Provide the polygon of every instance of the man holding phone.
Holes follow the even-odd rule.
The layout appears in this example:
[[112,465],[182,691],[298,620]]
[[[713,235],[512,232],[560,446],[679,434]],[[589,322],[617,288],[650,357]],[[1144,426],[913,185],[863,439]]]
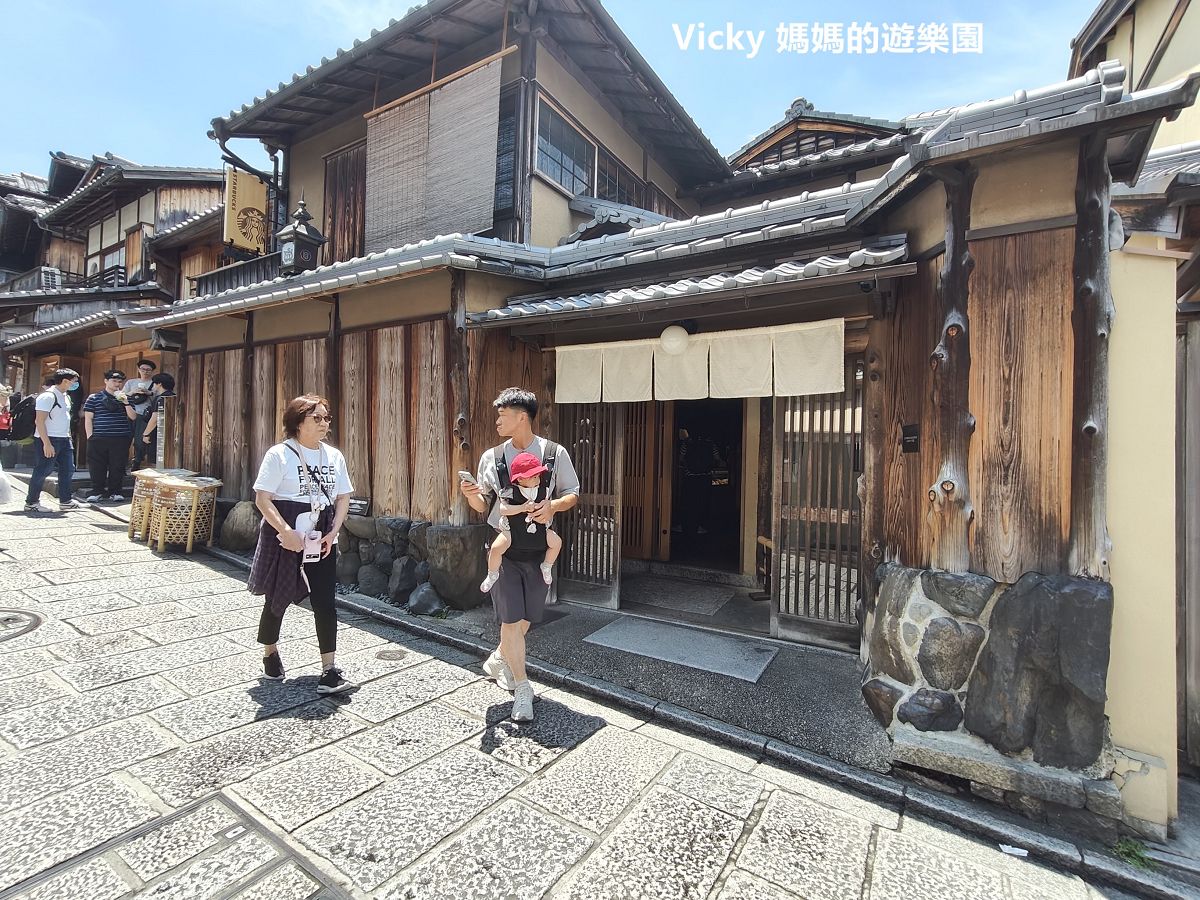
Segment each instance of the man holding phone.
[[[580,484],[567,449],[534,434],[533,425],[539,407],[534,393],[514,386],[501,392],[494,402],[497,432],[504,443],[483,453],[474,482],[460,476],[460,490],[474,510],[488,514],[488,523],[498,530],[500,520],[499,501],[513,490],[509,469],[517,455],[528,452],[540,459],[547,470],[545,498],[535,504],[529,515],[534,522],[547,527],[555,515],[577,505]],[[549,593],[540,569],[544,550],[524,552],[514,546],[506,554],[491,593],[500,632],[500,645],[483,664],[484,674],[515,694],[512,717],[515,722],[532,722],[534,695],[525,670],[525,636],[531,624],[542,620]]]

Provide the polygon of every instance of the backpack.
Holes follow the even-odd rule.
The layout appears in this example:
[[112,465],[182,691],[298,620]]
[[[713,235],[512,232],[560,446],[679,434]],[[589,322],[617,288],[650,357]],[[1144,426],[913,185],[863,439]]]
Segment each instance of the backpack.
[[22,399],[12,411],[9,429],[8,440],[13,442],[26,440],[34,437],[36,422],[36,395],[31,395]]

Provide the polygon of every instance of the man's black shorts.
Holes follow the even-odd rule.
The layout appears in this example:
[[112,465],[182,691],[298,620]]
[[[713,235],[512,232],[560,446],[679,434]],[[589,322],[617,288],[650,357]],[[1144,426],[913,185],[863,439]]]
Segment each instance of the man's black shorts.
[[526,561],[504,557],[498,580],[490,591],[498,624],[514,624],[523,620],[536,623],[542,620],[550,589],[545,583],[540,568],[540,559]]

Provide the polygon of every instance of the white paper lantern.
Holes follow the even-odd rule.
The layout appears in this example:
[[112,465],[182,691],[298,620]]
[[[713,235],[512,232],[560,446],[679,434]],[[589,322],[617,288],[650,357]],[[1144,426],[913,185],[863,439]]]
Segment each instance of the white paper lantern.
[[687,348],[690,336],[687,331],[680,325],[670,325],[661,332],[660,339],[662,350],[669,355],[681,355]]

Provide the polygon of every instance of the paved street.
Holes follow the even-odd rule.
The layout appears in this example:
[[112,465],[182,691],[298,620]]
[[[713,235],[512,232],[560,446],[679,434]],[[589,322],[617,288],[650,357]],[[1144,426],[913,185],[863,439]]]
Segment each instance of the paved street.
[[347,617],[339,634],[340,662],[362,689],[334,700],[315,696],[317,651],[307,610],[290,611],[280,650],[290,677],[283,683],[261,682],[255,627],[260,601],[246,593],[240,571],[205,556],[156,555],[125,538],[124,526],[94,511],[30,519],[15,504],[0,512],[0,781],[0,896],[34,900],[136,897],[288,900],[308,897],[453,898],[723,898],[727,900],[1008,898],[1069,900],[1123,896],[1015,857],[889,806],[556,689],[539,688],[536,723],[519,727],[509,720],[510,696],[481,677],[478,659],[362,617]]

